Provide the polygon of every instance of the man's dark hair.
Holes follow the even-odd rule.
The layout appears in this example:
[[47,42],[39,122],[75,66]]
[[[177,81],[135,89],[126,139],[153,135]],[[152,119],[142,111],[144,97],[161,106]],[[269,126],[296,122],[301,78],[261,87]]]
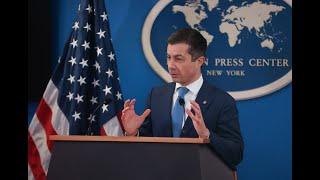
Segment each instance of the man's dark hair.
[[172,44],[171,45],[179,43],[185,43],[189,45],[189,49],[188,51],[190,55],[191,53],[192,59],[193,60],[194,60],[201,56],[205,56],[205,54],[207,47],[207,42],[205,38],[196,30],[191,28],[184,28],[177,31],[170,35],[170,36],[168,39],[168,44]]

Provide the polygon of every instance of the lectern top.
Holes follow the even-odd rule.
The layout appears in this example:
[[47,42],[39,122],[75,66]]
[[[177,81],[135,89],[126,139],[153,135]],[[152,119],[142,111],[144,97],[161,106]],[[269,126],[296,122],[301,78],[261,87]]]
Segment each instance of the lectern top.
[[57,135],[53,135],[49,137],[49,140],[60,141],[99,141],[120,142],[137,142],[158,143],[178,143],[205,144],[209,143],[209,139],[197,138],[181,138],[161,137],[139,137],[119,136],[91,136],[71,135],[63,135],[65,136]]

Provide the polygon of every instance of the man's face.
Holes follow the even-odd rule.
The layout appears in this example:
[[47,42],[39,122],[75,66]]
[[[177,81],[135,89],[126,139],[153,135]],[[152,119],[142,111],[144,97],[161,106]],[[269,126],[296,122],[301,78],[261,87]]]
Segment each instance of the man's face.
[[185,86],[193,82],[199,78],[201,74],[201,65],[202,65],[204,61],[204,57],[202,56],[198,58],[194,61],[192,61],[192,56],[188,52],[189,47],[190,46],[185,43],[180,43],[176,44],[168,44],[167,49],[167,62],[169,73],[171,76],[173,81],[179,83],[184,86]]

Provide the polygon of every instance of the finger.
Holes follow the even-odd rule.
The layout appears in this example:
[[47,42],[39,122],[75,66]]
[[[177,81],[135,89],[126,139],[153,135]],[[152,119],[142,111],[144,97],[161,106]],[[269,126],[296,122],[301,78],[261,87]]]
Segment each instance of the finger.
[[198,109],[198,111],[201,111],[201,109],[199,105],[199,104],[194,101],[190,101],[190,104],[195,106],[196,109]]
[[202,117],[202,113],[201,109],[199,105],[196,101],[194,101],[190,104],[194,105],[194,107],[198,110],[197,114],[202,120],[203,118]]
[[151,110],[152,109],[146,109],[142,115],[140,116],[143,120],[150,114]]
[[202,116],[200,109],[199,109],[193,104],[191,104],[191,107],[194,112],[195,112],[195,116],[199,117],[200,119]]
[[132,99],[131,101],[130,99],[129,106],[134,104],[136,100],[137,99]]
[[130,99],[127,99],[124,104],[124,107],[127,107],[129,104],[130,103]]
[[124,124],[127,119],[127,114],[123,113],[122,112],[121,119]]
[[135,106],[136,99],[132,99],[129,104],[130,109],[134,109],[134,104]]
[[193,115],[191,111],[189,110],[186,111],[188,115],[191,119],[193,124],[195,127],[195,128],[199,126],[199,122],[197,117]]
[[195,115],[190,111],[192,110],[186,109],[186,112],[188,115],[192,120],[196,118]]
[[128,110],[129,110],[130,107],[125,107],[122,111],[122,113],[124,113]]

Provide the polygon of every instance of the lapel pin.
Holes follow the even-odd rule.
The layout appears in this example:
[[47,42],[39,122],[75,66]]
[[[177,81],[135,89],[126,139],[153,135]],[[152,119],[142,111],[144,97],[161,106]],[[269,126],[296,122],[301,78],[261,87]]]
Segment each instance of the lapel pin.
[[207,101],[203,101],[204,106],[206,103],[207,105]]

